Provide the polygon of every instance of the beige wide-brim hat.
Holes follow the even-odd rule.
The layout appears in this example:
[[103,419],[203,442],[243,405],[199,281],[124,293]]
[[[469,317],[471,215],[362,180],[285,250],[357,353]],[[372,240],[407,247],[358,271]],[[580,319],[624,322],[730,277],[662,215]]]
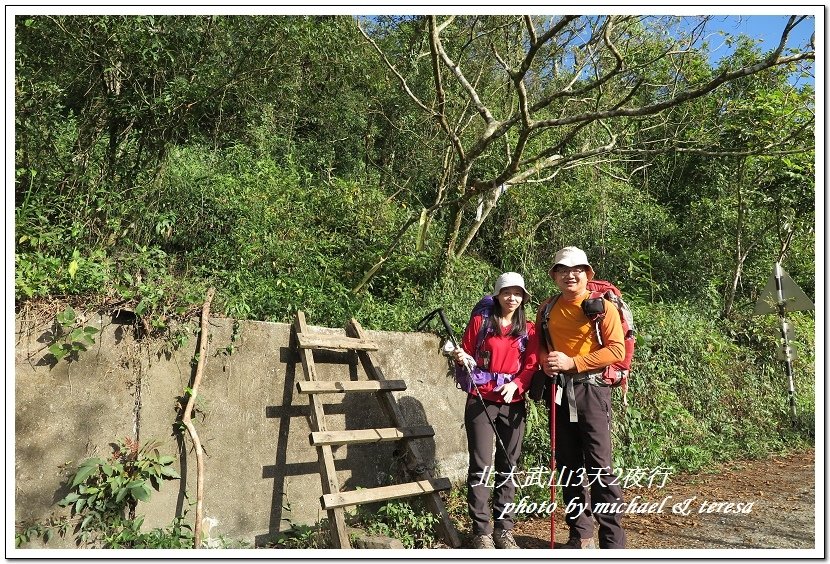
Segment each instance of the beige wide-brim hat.
[[520,287],[524,293],[524,301],[527,302],[531,296],[525,287],[525,284],[523,276],[515,272],[507,272],[500,275],[497,279],[494,287],[494,291],[493,295],[496,297],[503,288],[512,287]]
[[588,280],[593,279],[595,273],[593,268],[589,262],[584,251],[574,246],[571,246],[560,249],[555,255],[554,264],[549,270],[549,276],[554,279],[554,269],[560,265],[568,267],[583,266],[587,267]]

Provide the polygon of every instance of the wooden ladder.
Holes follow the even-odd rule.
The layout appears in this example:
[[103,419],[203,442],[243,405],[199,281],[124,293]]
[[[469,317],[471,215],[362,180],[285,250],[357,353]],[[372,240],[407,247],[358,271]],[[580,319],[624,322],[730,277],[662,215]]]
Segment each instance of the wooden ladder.
[[[327,512],[333,546],[337,548],[352,548],[346,531],[344,507],[420,495],[425,495],[427,506],[439,519],[439,532],[446,543],[456,549],[461,545],[457,532],[448,515],[439,492],[451,488],[448,478],[434,478],[424,464],[417,448],[409,439],[435,436],[431,426],[406,426],[399,407],[392,392],[406,390],[404,380],[387,380],[371,353],[378,350],[378,345],[365,338],[364,330],[353,318],[346,327],[347,337],[310,333],[303,312],[298,310],[295,320],[296,337],[306,380],[297,383],[298,393],[308,395],[310,406],[309,420],[311,429],[310,444],[317,447],[322,487],[321,505]],[[335,468],[332,446],[339,445],[402,440],[405,446],[404,463],[415,481],[387,486],[341,492]],[[375,395],[393,427],[339,431],[328,431],[320,394],[365,393]],[[348,350],[355,351],[370,381],[318,381],[312,353],[313,349]]]

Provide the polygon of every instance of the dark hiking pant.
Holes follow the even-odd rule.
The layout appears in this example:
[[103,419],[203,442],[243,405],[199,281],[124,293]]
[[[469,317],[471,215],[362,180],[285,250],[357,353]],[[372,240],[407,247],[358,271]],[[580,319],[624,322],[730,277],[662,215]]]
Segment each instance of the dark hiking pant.
[[[521,483],[517,467],[525,425],[526,407],[524,401],[508,404],[485,401],[486,414],[480,398],[469,395],[466,402],[464,419],[468,444],[469,462],[467,489],[468,512],[472,521],[473,535],[492,534],[494,529],[498,531],[510,531],[513,527],[514,511],[504,512],[506,505],[514,502],[515,486]],[[495,465],[493,461],[494,433],[490,421],[494,421],[496,429],[507,452],[497,442],[495,448]],[[490,496],[492,492],[492,514],[495,524],[491,524]]]
[[556,463],[562,485],[563,501],[571,537],[592,538],[594,530],[593,517],[597,521],[599,528],[599,548],[625,548],[625,534],[621,525],[622,514],[614,511],[596,511],[598,503],[601,508],[618,507],[623,501],[622,491],[611,468],[611,388],[575,382],[574,389],[578,419],[575,423],[570,422],[568,401],[564,396],[561,404],[556,406]]

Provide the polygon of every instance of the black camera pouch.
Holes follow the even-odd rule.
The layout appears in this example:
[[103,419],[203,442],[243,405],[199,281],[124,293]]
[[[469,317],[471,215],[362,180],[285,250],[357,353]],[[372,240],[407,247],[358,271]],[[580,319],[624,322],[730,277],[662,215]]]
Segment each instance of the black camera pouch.
[[587,299],[582,302],[582,309],[586,316],[590,319],[603,316],[605,313],[605,307],[603,299],[604,298],[599,297],[595,298],[591,298]]

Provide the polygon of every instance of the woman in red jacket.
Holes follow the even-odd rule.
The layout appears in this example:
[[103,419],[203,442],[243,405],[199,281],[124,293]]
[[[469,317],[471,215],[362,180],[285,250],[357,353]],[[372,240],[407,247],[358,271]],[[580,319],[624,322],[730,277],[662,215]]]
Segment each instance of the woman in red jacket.
[[[525,424],[526,411],[524,395],[537,368],[537,339],[534,323],[526,319],[525,305],[530,296],[525,287],[523,276],[514,272],[508,272],[499,276],[495,284],[492,311],[473,316],[465,330],[462,342],[463,350],[455,349],[455,361],[460,365],[467,363],[476,386],[471,386],[466,403],[464,419],[468,443],[469,461],[467,498],[474,536],[473,548],[519,548],[512,535],[514,513],[505,509],[512,506],[519,477],[516,473]],[[494,427],[499,436],[493,462]],[[489,501],[492,489],[492,523]]]

